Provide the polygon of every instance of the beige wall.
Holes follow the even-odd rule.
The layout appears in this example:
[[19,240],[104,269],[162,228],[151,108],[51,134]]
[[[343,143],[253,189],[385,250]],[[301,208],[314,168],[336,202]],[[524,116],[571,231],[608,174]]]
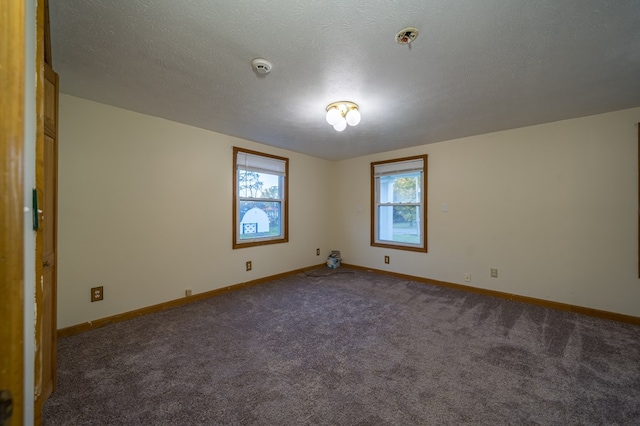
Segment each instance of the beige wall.
[[[637,268],[637,123],[640,119],[640,108],[455,140],[337,162],[330,162],[61,94],[60,105],[58,322],[61,328],[182,297],[189,287],[195,294],[324,262],[330,249],[339,249],[347,263],[610,311],[640,316],[640,285]],[[232,145],[290,157],[290,243],[232,251],[231,201]],[[429,154],[428,254],[370,247],[370,162],[423,153]],[[89,287],[104,285],[105,301],[89,303]],[[253,260],[254,271],[244,272],[244,261]],[[489,278],[489,268],[499,268],[499,278]],[[464,283],[465,272],[472,273],[472,283]],[[392,257],[390,266],[383,263],[384,254]],[[441,212],[441,203],[448,203],[448,213]],[[315,257],[316,246],[322,248],[322,256]]]
[[[363,266],[609,311],[640,316],[640,281],[638,277],[638,229],[637,124],[640,120],[640,107],[618,112],[495,133],[396,151],[339,162],[337,174],[341,184],[338,188],[336,211],[340,226],[333,234],[334,246],[341,250],[345,262]],[[370,162],[423,153],[429,154],[428,196],[428,254],[370,247]],[[490,268],[499,268],[499,278],[490,278]],[[464,283],[465,272],[472,273],[472,282]],[[391,257],[390,266],[383,263],[384,254]],[[448,213],[440,211],[442,203],[448,203]]]
[[[62,328],[183,297],[188,287],[195,294],[300,268],[322,263],[331,249],[327,231],[331,222],[330,194],[333,163],[307,156],[65,95],[60,95],[59,153],[58,326]],[[288,157],[290,162],[290,243],[232,250],[232,146],[238,146]],[[105,300],[90,304],[90,287],[104,285]],[[253,271],[246,272],[244,263],[252,259]],[[319,258],[315,255],[318,247],[323,251]]]

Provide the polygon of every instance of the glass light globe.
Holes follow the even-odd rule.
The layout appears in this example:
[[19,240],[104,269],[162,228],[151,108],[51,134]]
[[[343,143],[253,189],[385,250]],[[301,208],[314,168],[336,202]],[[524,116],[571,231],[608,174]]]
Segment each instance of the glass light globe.
[[333,126],[337,124],[342,118],[342,116],[340,112],[337,108],[333,107],[328,110],[326,114],[326,119],[329,124]]
[[336,124],[333,126],[336,131],[341,132],[347,127],[347,123],[345,119],[341,117],[340,118],[340,119],[337,124]]
[[358,110],[359,109],[353,108],[346,114],[346,122],[351,126],[355,126],[359,124],[361,120],[361,115]]

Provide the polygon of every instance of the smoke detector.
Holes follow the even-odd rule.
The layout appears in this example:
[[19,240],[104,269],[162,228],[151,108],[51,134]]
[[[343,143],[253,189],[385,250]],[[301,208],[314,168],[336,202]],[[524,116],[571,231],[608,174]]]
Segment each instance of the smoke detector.
[[252,66],[255,72],[260,75],[265,75],[270,73],[272,68],[272,64],[268,61],[264,59],[259,58],[255,58],[257,59],[252,60]]
[[419,33],[417,29],[413,27],[408,27],[403,29],[396,34],[396,40],[398,44],[408,45],[416,39]]

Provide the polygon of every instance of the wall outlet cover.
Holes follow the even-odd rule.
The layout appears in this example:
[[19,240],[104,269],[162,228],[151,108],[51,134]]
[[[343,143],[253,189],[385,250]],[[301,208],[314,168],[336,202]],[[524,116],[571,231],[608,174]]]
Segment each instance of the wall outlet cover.
[[91,302],[102,301],[104,296],[104,293],[103,286],[98,286],[100,287],[95,287],[91,288]]

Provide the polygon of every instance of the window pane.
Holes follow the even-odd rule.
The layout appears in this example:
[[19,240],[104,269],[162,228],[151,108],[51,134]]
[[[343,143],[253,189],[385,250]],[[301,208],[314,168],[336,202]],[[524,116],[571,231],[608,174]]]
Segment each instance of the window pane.
[[279,199],[280,195],[279,190],[281,177],[279,175],[240,169],[242,170],[238,170],[238,180],[239,196],[243,198],[264,198]]
[[240,218],[239,231],[240,239],[263,238],[281,235],[281,202],[249,201],[240,201]]
[[234,173],[234,186],[233,201],[234,205],[233,226],[233,249],[288,242],[288,178],[289,162],[286,158],[233,147],[234,159],[233,165]]
[[428,187],[427,182],[428,172],[427,165],[428,155],[422,155],[410,157],[400,158],[395,160],[375,162],[371,162],[371,171],[372,185],[371,192],[372,222],[371,245],[427,253],[427,195]]
[[388,241],[400,243],[416,244],[420,244],[420,210],[419,206],[379,206],[378,213],[378,236],[380,241]]
[[408,173],[383,176],[379,177],[380,187],[380,203],[420,203],[421,172],[410,172]]

